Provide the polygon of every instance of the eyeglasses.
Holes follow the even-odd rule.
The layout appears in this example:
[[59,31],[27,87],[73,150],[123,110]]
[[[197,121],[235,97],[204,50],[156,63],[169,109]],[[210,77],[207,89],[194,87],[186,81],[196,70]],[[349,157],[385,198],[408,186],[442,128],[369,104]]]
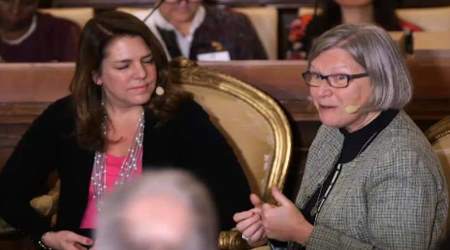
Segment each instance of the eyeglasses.
[[368,73],[352,74],[345,74],[341,73],[337,74],[324,75],[317,73],[309,71],[307,71],[302,74],[306,84],[307,85],[311,87],[318,87],[323,83],[324,79],[331,87],[336,88],[346,88],[352,80],[359,78],[366,77],[368,76]]

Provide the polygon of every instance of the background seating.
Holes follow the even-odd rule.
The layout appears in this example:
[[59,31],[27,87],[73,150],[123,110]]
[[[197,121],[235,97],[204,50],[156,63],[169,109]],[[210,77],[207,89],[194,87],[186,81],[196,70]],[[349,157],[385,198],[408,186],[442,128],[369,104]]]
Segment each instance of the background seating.
[[256,30],[257,33],[266,51],[269,59],[273,60],[278,58],[278,38],[277,40],[278,32],[278,16],[277,11],[275,7],[268,6],[266,7],[249,7],[233,8],[237,11],[245,14],[248,16]]
[[[450,116],[447,116],[432,126],[427,130],[426,134],[431,143],[434,150],[440,161],[443,171],[445,177],[447,181],[447,187],[450,194]],[[450,237],[450,209],[449,214],[447,225],[447,237]]]
[[[244,7],[242,8],[234,8],[235,11],[242,13],[248,16],[258,35],[267,53],[269,59],[277,59],[277,52],[278,48],[277,43],[277,24],[278,26],[277,12],[276,8],[272,7]],[[142,20],[150,13],[150,8],[123,7],[119,7],[117,10],[132,14]]]
[[51,8],[39,9],[40,12],[50,14],[56,17],[59,17],[68,19],[78,24],[81,28],[85,25],[88,20],[94,16],[94,9],[89,7],[81,7],[79,8]]

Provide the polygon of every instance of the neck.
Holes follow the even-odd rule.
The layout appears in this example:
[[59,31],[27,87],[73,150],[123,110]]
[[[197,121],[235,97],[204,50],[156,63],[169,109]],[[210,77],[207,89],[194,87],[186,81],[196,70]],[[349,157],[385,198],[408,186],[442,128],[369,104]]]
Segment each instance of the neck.
[[341,6],[342,19],[342,23],[349,24],[371,23],[375,23],[373,5],[369,4],[369,5],[360,6],[354,7],[356,6]]
[[357,123],[352,125],[353,126],[346,127],[347,132],[352,133],[368,125],[369,124],[378,117],[381,113],[381,111],[372,111],[374,112],[370,112],[358,122]]
[[115,121],[121,121],[136,120],[136,117],[140,117],[143,111],[143,107],[139,105],[138,106],[128,107],[119,107],[105,103],[105,107],[109,120],[113,123],[115,123]]
[[33,20],[31,17],[27,25],[23,27],[17,29],[11,30],[5,29],[0,27],[0,37],[5,40],[15,40],[20,38],[26,34],[29,30],[31,27]]
[[187,21],[189,22],[185,22],[173,23],[173,25],[177,31],[181,33],[184,36],[188,36],[190,32],[191,24],[192,26],[192,21]]

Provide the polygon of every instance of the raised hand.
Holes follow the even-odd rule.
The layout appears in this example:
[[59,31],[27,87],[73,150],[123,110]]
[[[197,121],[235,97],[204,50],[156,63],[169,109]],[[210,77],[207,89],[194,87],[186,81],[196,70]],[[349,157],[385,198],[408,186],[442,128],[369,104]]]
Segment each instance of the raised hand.
[[292,201],[285,197],[276,187],[272,187],[272,196],[278,204],[277,205],[263,204],[262,209],[262,221],[266,235],[270,238],[282,241],[293,241],[302,244],[306,243],[313,231],[313,227],[304,217]]
[[64,231],[49,232],[45,233],[42,238],[43,243],[48,247],[52,249],[59,250],[87,250],[88,248],[84,246],[90,246],[94,243],[92,239],[75,233],[71,231],[67,231],[63,230]]

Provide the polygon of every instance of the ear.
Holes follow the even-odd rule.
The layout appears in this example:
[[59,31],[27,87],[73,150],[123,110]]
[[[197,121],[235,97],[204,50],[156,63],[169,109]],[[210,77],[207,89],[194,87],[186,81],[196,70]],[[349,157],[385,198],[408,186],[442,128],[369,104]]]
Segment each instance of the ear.
[[97,72],[95,71],[94,70],[91,74],[92,80],[96,85],[101,86],[103,84],[101,80],[101,78]]

